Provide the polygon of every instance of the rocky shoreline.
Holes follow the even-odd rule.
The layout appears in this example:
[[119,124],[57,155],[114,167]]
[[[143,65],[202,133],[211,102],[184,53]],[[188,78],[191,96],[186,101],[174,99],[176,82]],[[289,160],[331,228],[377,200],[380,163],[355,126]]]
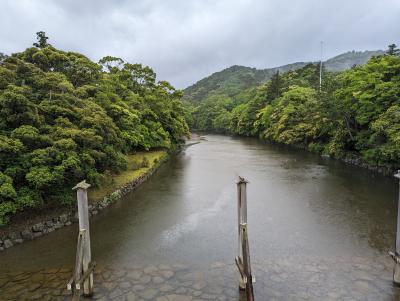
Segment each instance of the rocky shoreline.
[[[383,166],[375,165],[368,163],[362,158],[360,154],[347,152],[342,155],[344,156],[332,156],[325,154],[318,153],[310,151],[308,148],[300,145],[284,145],[286,147],[303,150],[312,153],[316,153],[321,157],[325,159],[332,159],[340,161],[345,163],[351,165],[363,168],[376,173],[381,174],[385,176],[392,176],[396,172],[396,168],[392,166]],[[274,144],[283,145],[283,144],[272,142],[270,142]]]
[[[5,234],[0,237],[0,252],[21,243],[40,237],[63,227],[68,226],[78,221],[78,216],[77,209],[74,208],[66,212],[65,212],[58,216],[29,226],[20,231],[15,231]],[[108,207],[116,201],[122,198],[122,197],[135,189],[144,182],[170,157],[166,154],[150,169],[146,173],[127,183],[118,189],[106,196],[100,201],[93,204],[89,205],[89,215],[92,216],[97,214],[102,210]]]
[[[331,159],[340,161],[347,164],[363,168],[376,173],[381,174],[385,176],[393,176],[397,169],[392,166],[384,166],[374,165],[366,162],[359,154],[347,152],[342,155],[344,156],[333,156],[310,151],[308,148],[301,145],[287,145],[280,143],[272,141],[267,141],[268,142],[277,145],[289,148],[290,149],[297,149],[309,152],[315,154],[319,155],[322,159]],[[253,137],[260,141],[265,142],[265,140]]]
[[339,159],[340,160],[348,164],[349,164],[363,168],[367,169],[374,172],[387,176],[391,176],[395,173],[396,169],[392,167],[386,166],[378,166],[369,164],[364,161],[360,156],[354,155],[348,155],[343,158]]

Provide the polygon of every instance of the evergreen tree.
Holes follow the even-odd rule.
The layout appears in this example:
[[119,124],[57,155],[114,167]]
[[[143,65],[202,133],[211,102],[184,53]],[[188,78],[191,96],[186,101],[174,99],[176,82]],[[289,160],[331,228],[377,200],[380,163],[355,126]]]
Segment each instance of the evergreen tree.
[[47,43],[48,38],[49,39],[46,35],[44,31],[40,31],[36,33],[37,37],[37,43],[33,43],[33,47],[34,46],[38,48],[44,48],[50,45],[50,44]]
[[266,93],[266,99],[267,103],[268,103],[277,98],[281,96],[283,84],[282,79],[278,70],[273,76],[269,82]]
[[388,50],[386,52],[387,55],[395,55],[399,56],[400,54],[400,49],[398,49],[396,44],[391,44],[388,46]]
[[0,52],[0,63],[7,58],[7,55],[3,54],[5,53]]

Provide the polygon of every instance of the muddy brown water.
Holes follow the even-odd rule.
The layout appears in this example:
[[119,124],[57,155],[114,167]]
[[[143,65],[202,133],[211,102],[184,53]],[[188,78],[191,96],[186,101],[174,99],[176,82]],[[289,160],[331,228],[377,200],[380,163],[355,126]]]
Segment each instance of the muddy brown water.
[[[386,253],[394,247],[395,234],[397,186],[396,180],[333,160],[321,158],[307,152],[266,144],[254,139],[238,138],[216,135],[206,135],[206,140],[191,146],[168,162],[147,182],[116,204],[91,219],[92,255],[98,266],[95,276],[95,300],[238,300],[242,298],[237,289],[238,279],[234,259],[237,252],[236,205],[236,176],[241,175],[250,181],[248,188],[248,216],[250,249],[256,281],[255,286],[256,300],[398,300],[398,290],[391,282],[393,264]],[[14,247],[0,253],[0,300],[69,300],[65,287],[74,262],[77,233],[76,223],[38,239]]]

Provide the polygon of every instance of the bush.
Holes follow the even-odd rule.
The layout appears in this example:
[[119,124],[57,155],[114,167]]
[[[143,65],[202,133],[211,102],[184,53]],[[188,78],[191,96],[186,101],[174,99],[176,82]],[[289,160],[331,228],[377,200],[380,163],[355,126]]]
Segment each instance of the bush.
[[314,153],[322,153],[324,150],[325,146],[321,143],[315,142],[313,142],[308,145],[308,150]]

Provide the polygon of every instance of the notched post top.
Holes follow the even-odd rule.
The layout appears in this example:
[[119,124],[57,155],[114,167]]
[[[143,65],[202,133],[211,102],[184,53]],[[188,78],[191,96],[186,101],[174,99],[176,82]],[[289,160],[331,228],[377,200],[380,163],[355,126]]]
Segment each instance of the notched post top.
[[394,177],[395,177],[399,179],[400,179],[400,171],[399,169],[395,175],[394,173]]
[[74,187],[71,189],[75,190],[80,189],[85,189],[85,190],[89,188],[90,187],[92,186],[90,184],[85,181],[87,180],[83,180]]
[[248,181],[244,178],[240,176],[238,176],[238,181],[235,183],[239,184],[246,183],[246,184],[250,182]]

